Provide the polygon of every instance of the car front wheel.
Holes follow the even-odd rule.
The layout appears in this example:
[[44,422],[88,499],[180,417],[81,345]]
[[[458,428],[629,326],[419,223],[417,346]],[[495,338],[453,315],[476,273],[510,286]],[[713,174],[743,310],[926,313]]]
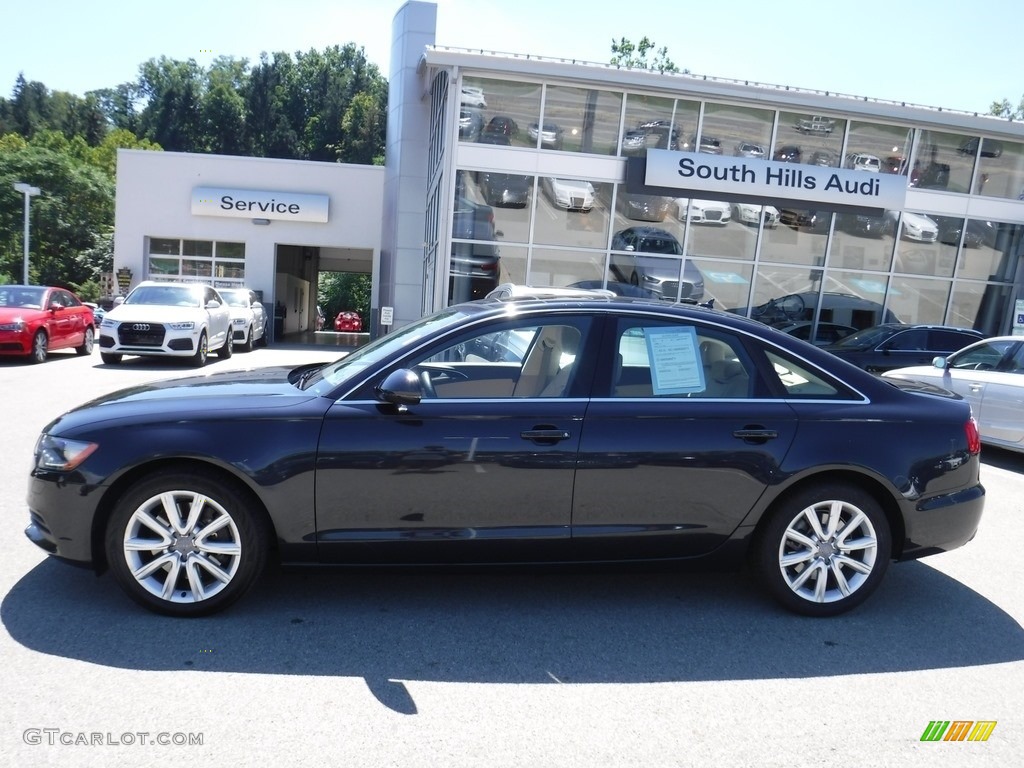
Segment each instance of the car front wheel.
[[246,337],[241,347],[241,351],[246,352],[252,352],[254,344],[253,335],[254,331],[252,326],[247,327]]
[[234,349],[233,333],[229,328],[227,335],[227,337],[224,343],[218,351],[218,357],[221,359],[228,359],[232,356]]
[[220,611],[236,601],[252,587],[265,567],[269,537],[262,517],[252,511],[252,505],[238,489],[214,475],[203,470],[154,475],[135,484],[117,503],[106,530],[105,547],[108,563],[118,583],[132,599],[148,609],[165,615],[188,617],[208,615]]
[[194,367],[203,367],[207,361],[208,351],[208,345],[206,332],[202,331],[199,338],[196,351],[192,357],[191,361]]
[[772,513],[759,537],[756,547],[757,569],[766,588],[782,605],[795,612],[814,617],[833,616],[854,608],[868,598],[877,587],[887,568],[891,552],[891,535],[888,522],[878,502],[868,493],[852,485],[836,483],[811,486],[784,500]]
[[122,354],[101,352],[101,359],[104,364],[113,365],[121,364],[122,359]]
[[33,337],[32,348],[29,357],[30,363],[42,363],[47,359],[48,349],[48,338],[45,331],[39,329]]

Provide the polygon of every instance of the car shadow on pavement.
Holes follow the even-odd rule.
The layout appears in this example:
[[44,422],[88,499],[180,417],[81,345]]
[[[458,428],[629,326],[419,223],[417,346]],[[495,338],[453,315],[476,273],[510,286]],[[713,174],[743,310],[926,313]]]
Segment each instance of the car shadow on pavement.
[[205,619],[179,620],[152,615],[129,601],[109,576],[97,579],[89,572],[46,559],[24,576],[2,600],[0,619],[14,640],[36,652],[119,668],[197,673],[202,671],[362,677],[378,701],[398,713],[416,714],[416,706],[403,681],[534,684],[638,683],[818,677],[964,667],[1017,661],[1024,657],[1024,629],[998,606],[946,575],[918,561],[894,565],[874,597],[854,612],[831,619],[807,619],[776,608],[745,575],[608,570],[592,571],[419,571],[271,572],[230,611]]
[[[995,467],[1006,470],[1024,474],[1024,452],[1017,452],[992,446],[984,445],[982,451],[982,464]],[[985,482],[984,469],[982,471],[982,481]]]

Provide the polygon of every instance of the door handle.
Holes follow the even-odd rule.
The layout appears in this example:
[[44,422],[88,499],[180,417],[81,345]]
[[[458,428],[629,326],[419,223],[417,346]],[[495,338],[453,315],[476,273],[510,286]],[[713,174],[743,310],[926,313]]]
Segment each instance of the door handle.
[[734,431],[733,436],[746,442],[756,444],[764,443],[771,439],[778,438],[778,432],[775,430],[756,427],[746,427],[746,428]]
[[552,428],[537,428],[521,432],[521,438],[528,440],[541,445],[552,445],[570,438],[570,434],[568,431]]

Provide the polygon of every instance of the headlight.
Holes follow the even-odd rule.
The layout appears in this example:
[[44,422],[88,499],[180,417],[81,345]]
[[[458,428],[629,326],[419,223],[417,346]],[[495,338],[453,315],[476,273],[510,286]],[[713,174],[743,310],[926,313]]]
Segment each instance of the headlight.
[[0,324],[0,330],[7,331],[12,331],[19,332],[24,330],[25,326],[25,322],[21,320],[17,320],[13,322]]
[[183,322],[176,322],[168,323],[168,327],[172,330],[178,330],[176,331],[186,330],[190,330],[194,329],[195,323],[191,321],[187,321]]
[[47,470],[70,471],[76,468],[90,455],[98,448],[98,444],[59,438],[43,433],[38,440],[34,451],[36,468]]
[[232,324],[239,326],[244,326],[247,322],[246,318],[236,318],[232,320]]
[[104,317],[101,322],[101,328],[111,330],[115,330],[118,324],[115,320]]

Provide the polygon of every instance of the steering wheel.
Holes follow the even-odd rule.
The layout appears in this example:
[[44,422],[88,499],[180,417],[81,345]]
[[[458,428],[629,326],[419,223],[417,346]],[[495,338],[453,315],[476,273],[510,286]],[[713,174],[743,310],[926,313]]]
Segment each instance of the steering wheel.
[[431,374],[429,369],[422,369],[419,376],[424,392],[424,396],[430,398],[436,398],[437,396],[435,388],[431,378]]

